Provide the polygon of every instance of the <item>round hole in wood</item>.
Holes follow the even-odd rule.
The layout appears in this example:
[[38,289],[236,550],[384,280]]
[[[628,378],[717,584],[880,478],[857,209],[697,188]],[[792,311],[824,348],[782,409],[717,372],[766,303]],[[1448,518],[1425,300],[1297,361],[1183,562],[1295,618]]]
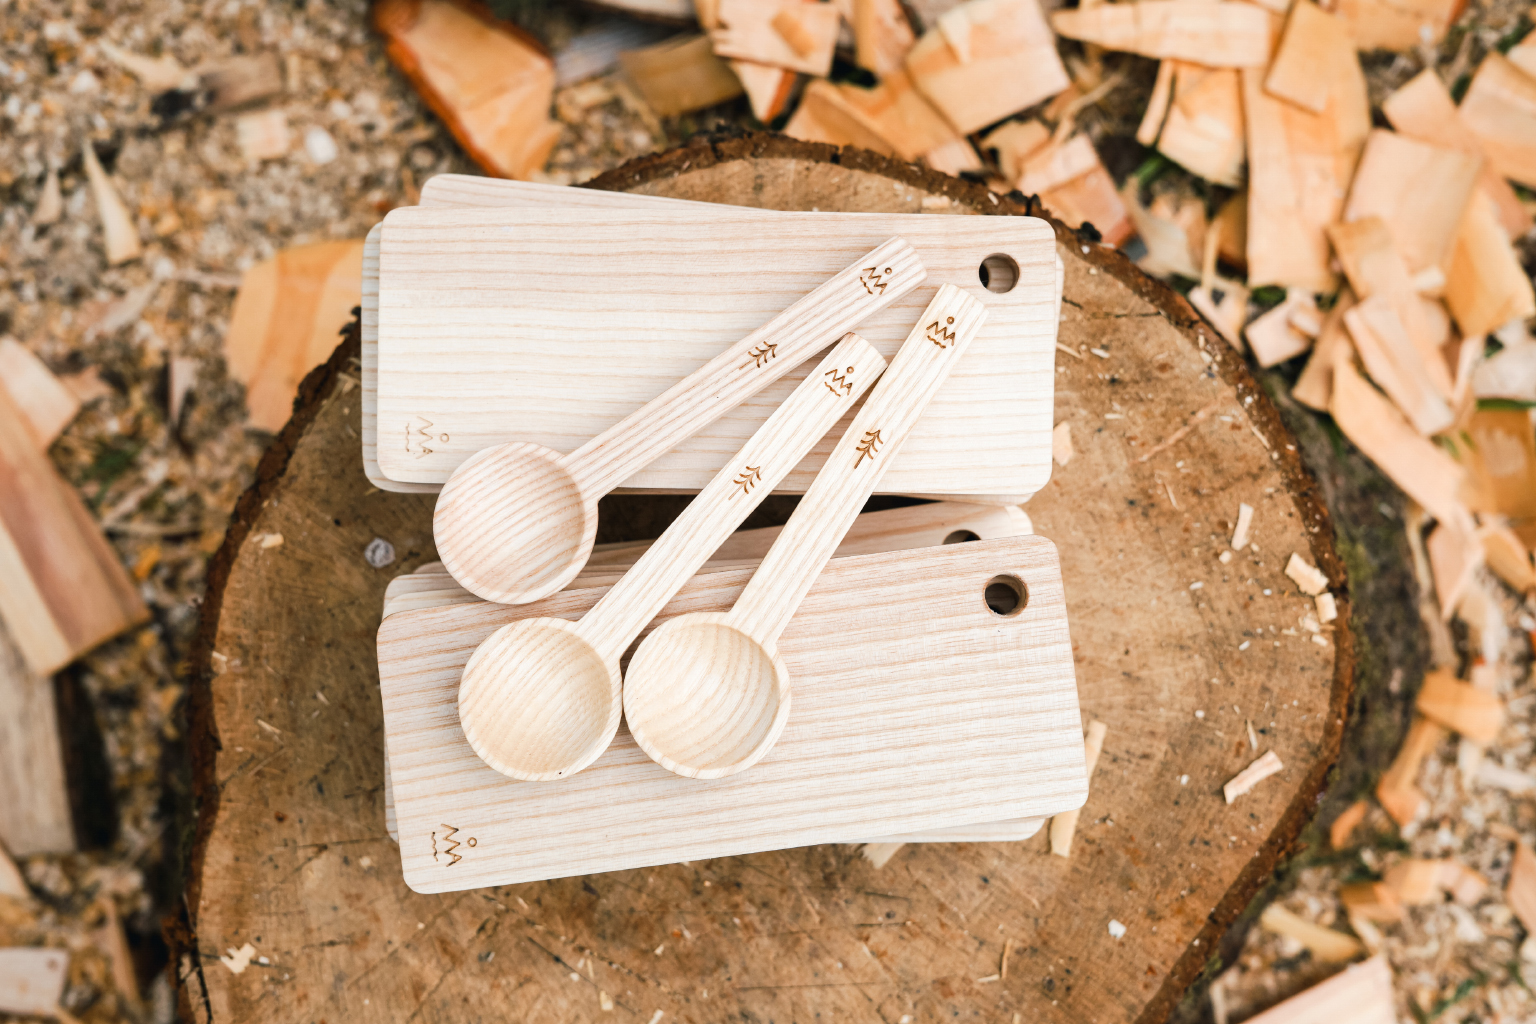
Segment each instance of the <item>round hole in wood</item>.
[[1027,586],[1019,577],[1009,574],[995,576],[989,580],[984,590],[984,602],[992,613],[1000,617],[1011,617],[1017,615],[1026,607],[1028,600]]
[[943,539],[942,544],[947,545],[980,540],[979,535],[972,531],[968,530],[957,530],[949,534]]
[[979,282],[991,292],[1000,294],[1010,292],[1018,282],[1020,274],[1018,265],[1011,257],[1003,253],[994,253],[984,259],[978,269]]

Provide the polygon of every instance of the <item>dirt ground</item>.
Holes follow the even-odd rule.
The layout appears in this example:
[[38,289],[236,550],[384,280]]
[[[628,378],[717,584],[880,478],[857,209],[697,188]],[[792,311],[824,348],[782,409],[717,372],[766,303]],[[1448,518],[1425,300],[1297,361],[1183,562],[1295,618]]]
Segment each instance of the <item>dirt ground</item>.
[[[179,900],[178,866],[189,823],[180,707],[187,651],[203,593],[205,563],[270,436],[247,427],[243,388],[229,376],[220,350],[241,270],[289,245],[362,236],[389,208],[414,203],[421,181],[441,172],[475,172],[448,134],[388,63],[367,24],[365,0],[267,4],[254,0],[69,2],[65,0],[0,0],[0,335],[18,338],[61,374],[95,369],[105,386],[50,451],[56,464],[85,497],[152,609],[153,621],[84,657],[59,678],[61,704],[67,711],[83,854],[28,858],[23,869],[43,899],[30,909],[0,899],[0,945],[50,943],[77,949],[64,1006],[84,1021],[171,1020],[173,1015],[159,921]],[[1529,799],[1496,787],[1464,788],[1448,741],[1421,783],[1434,804],[1429,819],[1400,833],[1377,811],[1362,830],[1371,840],[1345,853],[1308,852],[1278,879],[1273,896],[1310,920],[1343,926],[1337,884],[1379,874],[1404,855],[1456,855],[1503,888],[1512,834],[1536,839],[1536,810]],[[1473,909],[1450,903],[1413,909],[1407,924],[1387,930],[1386,948],[1397,972],[1405,1020],[1536,1020],[1536,1003],[1520,971],[1536,968],[1536,952],[1496,892]],[[162,117],[145,87],[101,52],[102,39],[141,54],[171,54],[185,67],[218,55],[272,51],[280,57],[286,91],[262,105],[284,110],[294,142],[287,156],[255,163],[242,157],[233,115]],[[555,111],[564,131],[544,176],[571,184],[713,127],[752,124],[744,100],[680,119],[659,120],[616,75],[559,90]],[[1118,181],[1139,172],[1148,188],[1198,194],[1217,204],[1226,194],[1155,158],[1131,139],[1152,81],[1152,62],[1111,54],[1105,70],[1122,82],[1081,118]],[[1255,928],[1212,970],[1221,994],[1191,1003],[1184,1015],[1236,1021],[1332,971],[1286,941]],[[1459,83],[1489,49],[1530,27],[1521,2],[1473,3],[1443,45],[1408,54],[1367,56],[1373,101],[1430,63]],[[1536,617],[1493,580],[1501,612],[1511,724],[1490,757],[1507,770],[1529,772],[1536,749],[1528,638]],[[109,268],[79,154],[90,143],[136,216],[146,243],[142,259]],[[124,920],[143,993],[142,1006],[123,998],[89,935],[102,919],[104,898]],[[525,0],[501,6],[557,50],[600,14]],[[177,422],[169,419],[167,374],[171,359],[195,360],[196,380]],[[50,167],[61,175],[63,219],[39,228],[30,219]],[[1464,633],[1444,640],[1471,655]]]

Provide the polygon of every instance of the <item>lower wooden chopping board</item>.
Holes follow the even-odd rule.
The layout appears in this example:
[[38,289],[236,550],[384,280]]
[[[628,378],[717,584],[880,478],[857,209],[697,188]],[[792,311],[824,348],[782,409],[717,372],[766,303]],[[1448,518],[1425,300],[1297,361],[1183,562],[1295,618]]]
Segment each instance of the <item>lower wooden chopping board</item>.
[[[1053,234],[1035,219],[893,214],[783,213],[566,189],[536,194],[520,183],[496,183],[502,201],[473,209],[441,206],[394,211],[383,229],[380,287],[364,289],[365,331],[377,337],[377,369],[365,383],[365,412],[373,399],[375,423],[363,431],[375,444],[376,481],[436,486],[474,450],[509,440],[534,441],[569,452],[652,397],[879,242],[897,233],[914,245],[930,274],[924,285],[860,325],[859,331],[889,356],[940,282],[958,283],[988,304],[988,323],[893,465],[881,491],[1007,503],[1023,502],[1048,480],[1059,274]],[[804,375],[801,368],[624,482],[621,491],[692,492],[707,480]],[[1017,264],[1018,284],[1005,295],[981,287],[978,267],[995,253],[1008,253]],[[821,444],[779,489],[803,492],[831,441]],[[637,239],[651,251],[638,256]]]
[[[470,605],[400,613],[383,622],[378,647],[386,738],[405,881],[418,892],[448,891],[885,835],[922,832],[976,821],[1047,816],[1080,806],[1086,795],[1081,724],[1057,553],[1049,540],[1021,537],[837,559],[825,569],[781,640],[780,652],[795,683],[790,721],[776,748],[751,771],[706,782],[674,776],[645,756],[624,729],[599,761],[571,778],[551,783],[516,782],[483,765],[470,748],[457,721],[456,694],[461,669],[479,642],[503,624],[529,615],[528,606]],[[724,611],[733,604],[751,573],[733,570],[695,578],[656,621],[693,611]],[[982,600],[987,585],[1001,575],[1024,583],[1029,598],[1014,615],[998,616]],[[539,603],[538,613],[577,619],[604,590],[563,593]]]

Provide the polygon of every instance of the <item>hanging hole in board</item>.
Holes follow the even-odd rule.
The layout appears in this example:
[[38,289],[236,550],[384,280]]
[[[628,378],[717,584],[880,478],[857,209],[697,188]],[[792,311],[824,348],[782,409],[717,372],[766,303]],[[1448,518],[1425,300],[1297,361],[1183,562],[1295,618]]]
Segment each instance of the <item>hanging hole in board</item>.
[[994,253],[983,260],[978,269],[979,282],[989,291],[1000,294],[1010,292],[1017,284],[1020,276],[1018,264],[1009,256],[1003,253]]
[[943,539],[942,544],[947,545],[980,540],[979,535],[972,531],[968,530],[957,530],[949,534]]
[[1028,600],[1027,587],[1019,577],[1011,575],[997,575],[989,580],[984,590],[984,601],[989,611],[1000,617],[1011,617],[1016,615],[1026,607]]

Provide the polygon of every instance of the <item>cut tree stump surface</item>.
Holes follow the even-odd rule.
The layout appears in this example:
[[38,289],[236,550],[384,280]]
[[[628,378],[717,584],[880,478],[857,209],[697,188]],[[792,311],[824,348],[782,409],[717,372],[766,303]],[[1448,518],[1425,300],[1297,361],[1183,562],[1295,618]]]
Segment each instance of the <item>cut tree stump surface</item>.
[[[1076,455],[1026,507],[1038,531],[1060,547],[1084,719],[1102,719],[1109,729],[1070,859],[1049,855],[1045,831],[1025,843],[908,845],[878,871],[852,845],[816,847],[432,896],[407,890],[384,826],[381,715],[374,646],[385,584],[435,557],[429,528],[433,497],[382,493],[367,485],[360,461],[357,329],[301,389],[294,417],[265,458],[212,567],[191,710],[198,825],[190,859],[185,917],[172,925],[183,1010],[194,1021],[652,1021],[766,1021],[947,1019],[1148,1022],[1163,1020],[1307,818],[1338,748],[1353,662],[1348,629],[1324,632],[1321,646],[1298,622],[1312,605],[1281,572],[1292,550],[1323,568],[1349,617],[1327,514],[1272,406],[1233,353],[1174,292],[1143,275],[1121,256],[1057,226],[1066,286],[1058,358],[1056,421],[1069,423]],[[781,209],[934,212],[1024,216],[1030,208],[981,187],[856,151],[759,135],[697,144],[630,164],[597,180],[595,187]],[[630,497],[605,500],[601,541],[656,536],[678,500]],[[1286,768],[1228,806],[1221,785],[1269,749]],[[1241,501],[1253,505],[1256,548],[1221,563]],[[375,537],[394,545],[396,561],[377,570],[363,556]],[[249,942],[257,957],[238,975],[218,957]]]

